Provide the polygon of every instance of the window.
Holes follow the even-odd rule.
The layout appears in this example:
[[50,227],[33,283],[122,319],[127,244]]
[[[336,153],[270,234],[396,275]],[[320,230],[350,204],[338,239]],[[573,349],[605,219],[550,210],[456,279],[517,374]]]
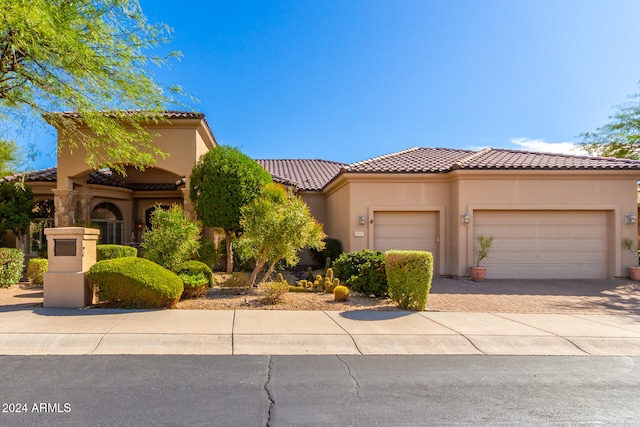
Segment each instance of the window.
[[29,227],[29,240],[28,253],[34,255],[42,255],[46,253],[47,249],[47,241],[44,233],[44,229],[54,227],[54,220],[55,212],[53,200],[40,200],[35,203],[33,210],[34,218]]
[[96,206],[91,213],[91,222],[96,224],[100,230],[100,237],[99,242],[102,244],[124,244],[124,224],[123,217],[117,206],[111,203],[105,202]]

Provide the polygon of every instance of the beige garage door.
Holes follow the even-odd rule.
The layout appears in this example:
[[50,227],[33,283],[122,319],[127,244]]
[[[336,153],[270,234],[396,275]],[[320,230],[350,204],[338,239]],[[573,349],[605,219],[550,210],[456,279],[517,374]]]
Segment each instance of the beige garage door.
[[[416,211],[376,211],[374,214],[374,249],[384,251],[392,249],[414,250],[430,251],[437,260],[438,212]],[[434,260],[434,266],[438,265]]]
[[573,278],[606,278],[608,274],[607,237],[607,213],[603,211],[475,211],[474,216],[474,247],[478,246],[477,237],[481,235],[494,236],[494,243],[489,255],[482,263],[487,269],[487,278],[548,278],[552,279]]

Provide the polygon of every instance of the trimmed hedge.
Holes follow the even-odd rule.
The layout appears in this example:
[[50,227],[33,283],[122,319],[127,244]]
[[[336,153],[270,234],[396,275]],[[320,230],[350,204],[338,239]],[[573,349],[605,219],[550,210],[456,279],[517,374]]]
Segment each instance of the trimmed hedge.
[[433,275],[433,256],[430,252],[418,251],[412,251],[390,250],[385,253],[386,261],[386,272],[390,297],[398,304],[398,308],[414,310],[425,310]]
[[24,262],[24,255],[22,251],[18,249],[6,248],[0,248],[0,288],[7,288],[21,281]]
[[158,308],[165,307],[172,308],[179,300],[184,288],[181,280],[176,274],[146,259],[130,257],[126,257],[100,261],[93,265],[87,273],[88,282],[97,292],[98,297],[102,301],[129,308]]
[[380,251],[375,251],[368,249],[360,251],[341,254],[333,263],[333,268],[336,277],[340,277],[351,290],[362,293],[366,295],[373,295],[377,297],[384,297],[388,295],[387,277],[385,271],[385,255]]
[[112,259],[130,257],[137,257],[137,249],[133,247],[121,245],[109,244],[103,244],[101,245],[97,245],[97,261],[100,261]]
[[48,272],[48,260],[44,258],[33,258],[28,261],[27,268],[27,277],[33,284],[42,285],[43,283],[44,273]]
[[184,291],[181,298],[189,298],[201,295],[207,292],[206,291],[207,287],[213,287],[213,275],[211,269],[205,264],[199,261],[192,260],[179,264],[173,271],[178,275],[182,281],[184,286]]

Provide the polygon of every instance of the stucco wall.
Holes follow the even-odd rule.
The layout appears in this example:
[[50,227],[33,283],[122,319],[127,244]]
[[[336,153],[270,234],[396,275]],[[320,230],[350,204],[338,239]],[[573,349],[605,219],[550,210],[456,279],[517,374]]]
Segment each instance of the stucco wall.
[[[637,239],[637,226],[625,225],[624,214],[637,212],[636,188],[637,172],[603,171],[461,171],[440,175],[344,174],[327,189],[327,220],[326,229],[343,242],[345,251],[354,251],[372,247],[376,210],[439,210],[441,223],[440,275],[466,276],[468,268],[473,262],[473,212],[479,210],[607,210],[610,240],[608,250],[610,276],[626,276],[626,266],[633,263],[633,254],[623,248],[623,238]],[[464,212],[470,215],[470,225],[463,226],[461,216]],[[366,216],[366,225],[360,225],[359,216],[363,212]],[[354,237],[355,231],[364,232],[364,237]]]
[[459,225],[458,251],[453,253],[455,261],[452,274],[464,276],[469,265],[473,264],[473,212],[479,210],[507,210],[511,209],[532,210],[600,210],[607,211],[609,216],[609,274],[613,276],[626,276],[626,265],[633,263],[633,256],[630,252],[622,250],[622,240],[626,238],[637,239],[637,227],[624,224],[625,213],[635,213],[637,209],[636,195],[637,179],[635,172],[597,171],[542,171],[508,172],[504,171],[490,172],[466,171],[457,173],[459,193],[456,209],[460,212],[467,212],[470,216],[470,223],[468,227]]

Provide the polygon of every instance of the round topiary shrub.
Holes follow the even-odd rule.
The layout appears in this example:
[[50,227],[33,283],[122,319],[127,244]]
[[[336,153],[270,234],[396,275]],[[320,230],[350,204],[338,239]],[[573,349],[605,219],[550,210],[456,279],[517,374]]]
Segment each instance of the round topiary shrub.
[[208,287],[213,287],[213,275],[211,269],[205,264],[199,261],[192,260],[179,264],[173,271],[179,276],[183,283],[184,287],[182,298],[191,298],[205,294]]
[[109,244],[104,244],[100,245],[97,245],[96,249],[97,253],[97,261],[119,258],[130,257],[137,257],[137,249],[133,247],[121,245]]
[[388,288],[387,279],[385,271],[385,255],[380,251],[375,251],[368,249],[359,251],[341,254],[333,263],[333,268],[336,276],[343,280],[346,285],[355,292],[359,292],[368,295],[373,295],[377,297],[385,297],[388,293]]
[[93,265],[87,273],[88,282],[95,290],[101,302],[108,302],[114,305],[129,308],[160,308],[164,307],[171,308],[178,302],[184,288],[181,279],[174,273],[146,259],[129,257],[100,261]]
[[22,275],[24,260],[24,255],[22,251],[18,249],[6,248],[0,248],[0,288],[7,288],[20,282]]
[[341,285],[339,285],[334,288],[333,292],[335,301],[347,301],[350,295],[350,291],[348,287]]
[[34,284],[39,285],[43,284],[44,273],[48,272],[48,260],[44,258],[33,258],[28,261],[27,268],[27,276],[28,280]]

